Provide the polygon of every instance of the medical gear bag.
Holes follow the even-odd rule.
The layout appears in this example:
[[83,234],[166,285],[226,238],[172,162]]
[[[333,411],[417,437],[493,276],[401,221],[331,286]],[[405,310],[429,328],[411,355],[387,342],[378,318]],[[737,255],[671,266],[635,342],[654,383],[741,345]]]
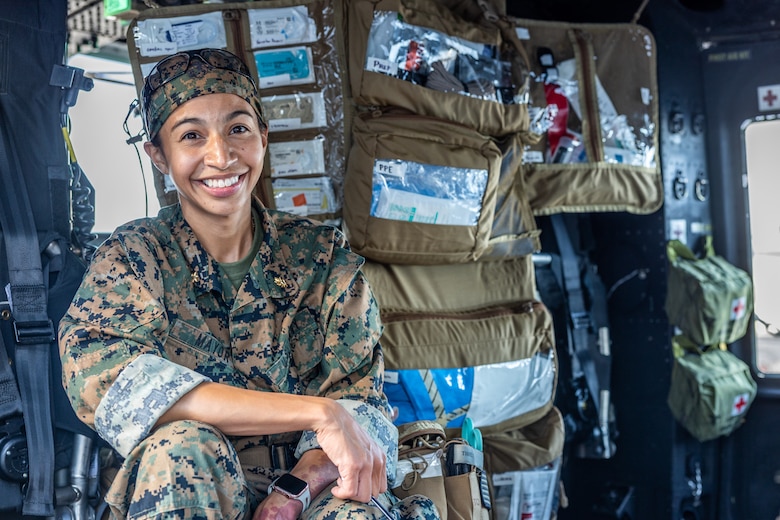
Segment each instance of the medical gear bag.
[[753,306],[753,291],[752,280],[749,274],[733,265],[713,251],[712,237],[705,237],[704,257],[699,258],[684,244],[676,239],[667,242],[667,253],[669,265],[665,310],[670,322],[681,330],[683,334],[699,345],[708,345],[733,342],[744,336],[751,321]]
[[402,498],[414,494],[422,494],[431,498],[437,506],[443,519],[494,519],[519,518],[518,509],[541,518],[551,518],[555,510],[560,487],[560,468],[565,436],[562,416],[554,406],[547,414],[535,422],[518,429],[498,434],[485,435],[468,420],[458,429],[445,429],[435,421],[421,420],[399,424],[399,458],[396,477],[391,486],[393,493]]
[[417,114],[459,123],[486,135],[499,136],[527,130],[527,57],[515,38],[507,38],[500,26],[465,18],[440,3],[426,0],[350,0],[345,33],[349,35],[348,66],[352,97],[359,106],[393,106],[403,108]]
[[757,387],[747,364],[725,348],[724,344],[701,348],[685,336],[676,336],[673,340],[674,357],[675,356],[667,402],[676,420],[693,436],[702,442],[730,434],[744,422],[746,414],[756,395]]
[[658,92],[656,69],[657,50],[650,30],[637,24],[585,24],[504,17],[531,60],[528,107],[529,115],[529,131],[521,134],[527,146],[522,169],[529,202],[536,215],[572,212],[625,211],[645,215],[655,211],[662,205],[663,189],[658,151],[659,135]]
[[396,423],[424,420],[436,421],[446,427],[449,435],[468,418],[486,435],[519,428],[537,421],[551,409],[557,380],[557,366],[550,314],[543,304],[533,298],[533,270],[530,256],[505,260],[429,266],[407,265],[391,265],[367,262],[363,269],[378,300],[384,331],[381,339],[386,364],[385,391],[398,416]]
[[404,264],[438,264],[468,262],[490,256],[527,255],[537,248],[537,235],[532,214],[516,184],[517,174],[504,166],[522,153],[510,139],[501,144],[464,126],[406,113],[391,113],[378,117],[357,118],[353,125],[353,140],[345,181],[344,227],[353,249],[372,260]]
[[417,493],[430,497],[436,505],[442,520],[489,520],[492,507],[488,473],[485,468],[481,432],[468,420],[458,433],[448,436],[441,424],[431,421],[421,420],[399,425],[399,459],[395,481],[392,488],[396,495],[403,498]]

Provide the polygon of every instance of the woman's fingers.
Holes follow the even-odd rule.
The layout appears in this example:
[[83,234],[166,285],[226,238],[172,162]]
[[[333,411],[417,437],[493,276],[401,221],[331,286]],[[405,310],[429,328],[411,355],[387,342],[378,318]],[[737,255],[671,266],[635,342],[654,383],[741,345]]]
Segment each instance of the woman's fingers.
[[340,477],[337,481],[337,485],[333,489],[333,495],[339,498],[357,500],[366,504],[373,496],[377,496],[386,490],[387,485],[385,473],[385,455],[374,442],[370,441],[369,446],[354,451],[351,455],[356,457],[354,465],[346,461],[349,457],[345,457],[345,462],[340,465],[338,461],[334,461],[339,469]]

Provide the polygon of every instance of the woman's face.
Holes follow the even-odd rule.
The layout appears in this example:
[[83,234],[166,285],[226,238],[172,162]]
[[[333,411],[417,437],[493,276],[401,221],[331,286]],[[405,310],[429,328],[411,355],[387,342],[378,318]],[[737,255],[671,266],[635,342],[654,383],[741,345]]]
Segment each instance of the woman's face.
[[166,121],[159,132],[159,148],[150,143],[145,143],[145,149],[160,171],[170,176],[177,189],[183,213],[190,223],[199,222],[229,221],[229,217],[249,210],[253,190],[260,177],[267,143],[267,129],[260,127],[254,110],[245,100],[236,95],[219,93],[204,95],[189,100],[176,109]]

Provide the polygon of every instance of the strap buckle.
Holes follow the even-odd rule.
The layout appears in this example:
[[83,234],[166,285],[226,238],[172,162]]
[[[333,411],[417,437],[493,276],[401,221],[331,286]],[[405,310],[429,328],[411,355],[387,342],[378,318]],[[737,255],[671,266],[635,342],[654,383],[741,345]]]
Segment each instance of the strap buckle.
[[587,312],[576,312],[571,314],[572,324],[574,329],[587,328],[589,327],[591,322],[590,318],[590,314]]
[[289,470],[294,467],[296,460],[294,453],[295,449],[294,444],[287,442],[283,442],[269,445],[271,463],[274,469]]
[[45,321],[33,321],[21,322],[14,320],[13,327],[16,343],[22,345],[47,344],[52,342],[55,338],[53,322],[49,319]]

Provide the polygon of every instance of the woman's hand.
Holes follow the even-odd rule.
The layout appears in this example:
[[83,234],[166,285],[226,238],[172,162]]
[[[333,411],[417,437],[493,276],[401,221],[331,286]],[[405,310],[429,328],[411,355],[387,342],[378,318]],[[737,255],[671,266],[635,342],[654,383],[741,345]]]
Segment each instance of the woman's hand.
[[314,428],[321,448],[338,470],[338,478],[331,494],[338,498],[355,500],[367,504],[372,496],[377,496],[387,490],[386,465],[385,453],[344,408],[334,402],[327,419],[322,424]]
[[[217,383],[206,382],[199,385],[179,399],[160,419],[157,424],[184,419],[198,420],[213,425],[228,435],[258,435],[303,430],[314,430],[322,451],[333,469],[330,482],[337,481],[332,493],[337,498],[354,500],[364,503],[387,490],[386,465],[385,451],[379,447],[345,408],[330,398],[296,395],[248,390]],[[292,473],[312,484],[305,474],[298,474],[303,456]]]

